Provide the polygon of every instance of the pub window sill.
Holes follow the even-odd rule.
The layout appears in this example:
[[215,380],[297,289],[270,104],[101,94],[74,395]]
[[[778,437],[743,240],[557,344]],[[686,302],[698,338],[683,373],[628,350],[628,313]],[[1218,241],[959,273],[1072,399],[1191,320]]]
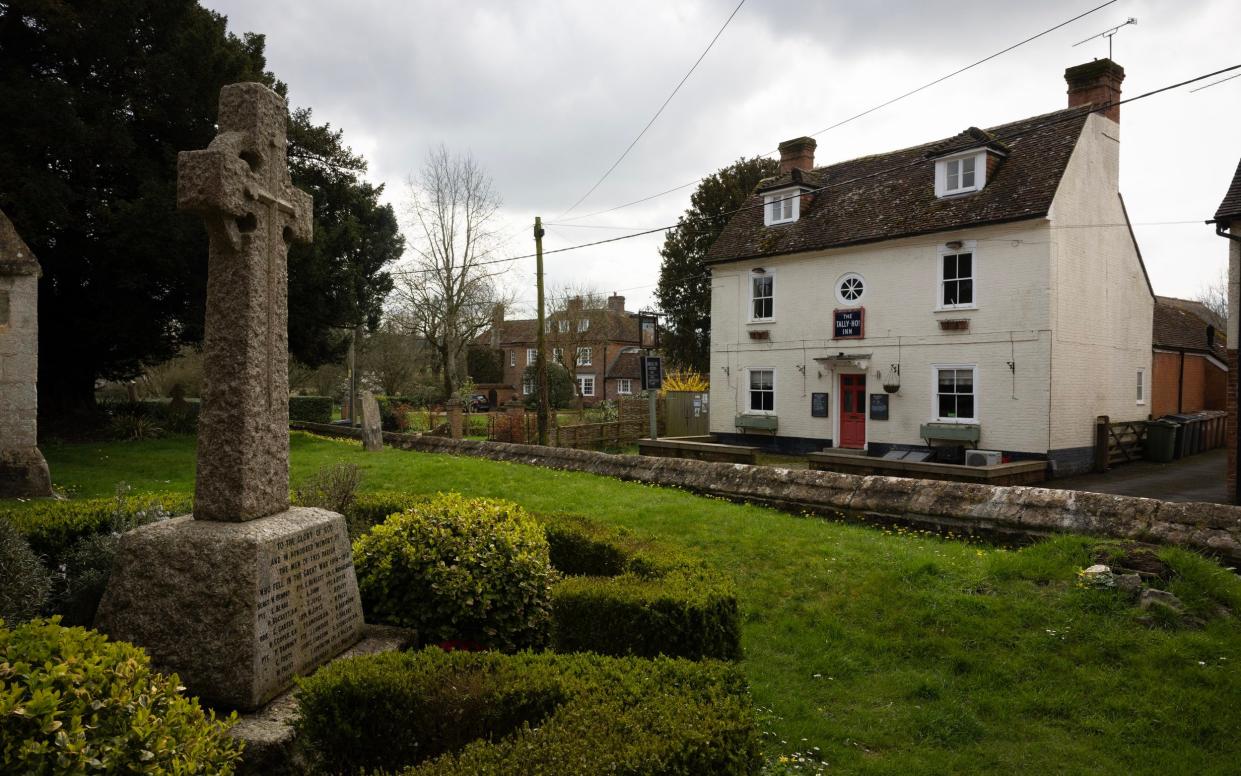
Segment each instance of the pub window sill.
[[952,312],[966,310],[977,310],[978,306],[975,304],[970,304],[966,305],[938,306],[934,308],[934,313],[947,312]]

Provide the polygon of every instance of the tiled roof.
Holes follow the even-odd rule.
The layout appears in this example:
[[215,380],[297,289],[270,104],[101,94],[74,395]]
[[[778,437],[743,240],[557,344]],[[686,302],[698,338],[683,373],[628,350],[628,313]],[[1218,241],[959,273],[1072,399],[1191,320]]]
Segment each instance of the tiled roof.
[[[1182,349],[1210,353],[1222,360],[1226,358],[1225,333],[1220,321],[1201,302],[1160,296],[1155,299],[1153,322],[1152,343],[1154,347]],[[1206,327],[1214,325],[1216,329],[1213,346],[1208,348]]]
[[[633,313],[606,309],[593,309],[584,311],[583,315],[591,321],[592,332],[572,335],[573,339],[585,343],[586,340],[617,342],[638,342],[638,322]],[[502,324],[499,338],[500,346],[534,346],[537,339],[537,319],[506,319]],[[475,345],[487,345],[490,341],[490,327],[474,339]],[[547,338],[549,344],[555,344],[557,330],[553,329]],[[601,320],[605,326],[605,334],[601,335],[595,329]],[[553,314],[548,317],[553,323],[560,316]]]
[[1215,220],[1222,221],[1241,216],[1241,162],[1239,162],[1230,187],[1216,213]]
[[606,368],[605,378],[626,378],[641,379],[640,360],[640,354],[635,352],[620,352]]
[[[733,217],[707,254],[707,263],[798,252],[1045,216],[1091,108],[1087,105],[1025,119],[986,130],[971,128],[957,136],[897,151],[850,160],[817,169],[805,176],[828,187],[815,193],[795,223],[764,227],[762,199],[758,193]],[[1008,151],[982,190],[966,196],[940,199],[934,195],[934,156],[970,146]],[[774,182],[766,181],[758,188],[770,190]]]

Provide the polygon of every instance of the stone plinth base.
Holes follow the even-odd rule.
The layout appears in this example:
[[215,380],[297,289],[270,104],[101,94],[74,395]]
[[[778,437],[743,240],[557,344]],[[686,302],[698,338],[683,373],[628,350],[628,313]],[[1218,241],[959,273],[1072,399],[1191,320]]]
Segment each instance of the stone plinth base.
[[[238,776],[296,776],[313,771],[311,764],[304,761],[303,750],[296,745],[294,722],[299,710],[296,687],[283,693],[256,711],[240,715],[238,722],[229,730],[229,735],[245,743],[243,758],[237,770]],[[334,660],[418,647],[417,633],[409,629],[378,625],[365,625],[362,632],[362,640]]]
[[159,669],[177,673],[189,693],[218,708],[256,709],[290,686],[295,676],[307,674],[359,641],[363,623],[361,606],[344,517],[321,509],[296,507],[274,515],[240,523],[205,521],[186,516],[137,528],[122,537],[112,576],[97,615],[96,627],[113,638],[143,646]]
[[52,495],[50,474],[46,461],[37,447],[0,450],[0,498],[14,498],[47,497]]

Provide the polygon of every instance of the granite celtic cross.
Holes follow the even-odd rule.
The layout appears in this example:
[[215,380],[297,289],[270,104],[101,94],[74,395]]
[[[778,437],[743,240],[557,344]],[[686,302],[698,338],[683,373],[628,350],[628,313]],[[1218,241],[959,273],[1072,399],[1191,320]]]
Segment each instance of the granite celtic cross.
[[312,230],[312,197],[292,185],[286,163],[286,100],[259,82],[224,86],[220,96],[218,133],[206,149],[178,154],[178,208],[203,215],[210,240],[204,345],[204,386],[199,423],[194,514],[195,519],[238,522],[274,514],[288,508],[288,413],[287,248],[291,242],[309,242]]

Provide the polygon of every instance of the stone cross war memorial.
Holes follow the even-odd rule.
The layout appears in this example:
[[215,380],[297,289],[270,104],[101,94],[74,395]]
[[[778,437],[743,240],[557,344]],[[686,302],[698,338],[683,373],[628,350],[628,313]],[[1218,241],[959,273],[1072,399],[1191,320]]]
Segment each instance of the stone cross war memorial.
[[226,85],[221,92],[217,136],[205,150],[181,152],[178,161],[178,207],[203,216],[210,242],[204,347],[205,382],[199,428],[194,514],[141,527],[123,536],[114,570],[97,617],[97,626],[111,636],[144,646],[158,667],[177,672],[190,692],[219,707],[255,709],[359,640],[362,626],[361,606],[344,517],[326,510],[289,506],[287,274],[287,245],[311,240],[311,197],[292,186],[286,162],[286,101],[258,82]]

